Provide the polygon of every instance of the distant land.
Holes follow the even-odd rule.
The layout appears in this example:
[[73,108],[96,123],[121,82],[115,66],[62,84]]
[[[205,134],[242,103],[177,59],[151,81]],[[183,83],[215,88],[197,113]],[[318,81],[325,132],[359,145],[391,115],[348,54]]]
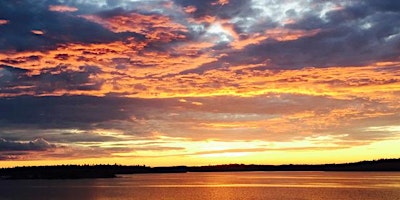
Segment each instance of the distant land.
[[227,172],[250,171],[400,171],[400,158],[397,159],[384,159],[369,161],[364,161],[352,163],[334,164],[306,165],[300,164],[278,165],[258,165],[232,164],[220,165],[198,166],[182,166],[160,167],[139,166],[139,165],[132,166],[114,165],[68,165],[46,166],[32,166],[24,167],[4,168],[0,169],[0,179],[66,179],[109,178],[115,178],[119,174],[132,174],[155,173],[176,173],[199,172]]

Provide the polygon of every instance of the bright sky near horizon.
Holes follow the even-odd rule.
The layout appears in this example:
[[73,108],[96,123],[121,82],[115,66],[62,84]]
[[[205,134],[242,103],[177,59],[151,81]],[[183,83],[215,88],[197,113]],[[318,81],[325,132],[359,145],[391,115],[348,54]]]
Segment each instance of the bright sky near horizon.
[[337,0],[333,1],[307,0],[290,1],[259,0],[19,0],[0,2],[0,167],[24,165],[81,164],[143,164],[153,166],[226,164],[233,163],[257,164],[310,163],[332,163],[400,157],[400,0]]

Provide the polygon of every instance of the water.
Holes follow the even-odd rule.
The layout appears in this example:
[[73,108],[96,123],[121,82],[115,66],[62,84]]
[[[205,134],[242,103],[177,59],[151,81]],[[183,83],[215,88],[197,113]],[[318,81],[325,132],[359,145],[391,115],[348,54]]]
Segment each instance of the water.
[[205,173],[163,174],[150,174],[122,175],[118,178],[114,179],[55,180],[0,180],[0,200],[11,199],[72,199],[76,200],[85,199],[103,200],[108,199],[118,200],[127,199],[166,199],[181,200],[216,199],[220,200],[227,199],[244,199],[259,200],[263,199],[298,200],[400,200],[400,172],[394,172],[233,172],[218,173],[210,172]]

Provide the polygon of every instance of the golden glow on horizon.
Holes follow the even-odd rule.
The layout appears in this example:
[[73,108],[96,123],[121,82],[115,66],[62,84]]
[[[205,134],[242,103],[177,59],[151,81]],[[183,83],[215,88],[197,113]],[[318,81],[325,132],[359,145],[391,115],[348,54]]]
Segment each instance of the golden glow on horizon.
[[[276,165],[283,164],[317,164],[354,162],[358,161],[380,159],[384,154],[386,158],[398,158],[398,142],[399,138],[391,140],[386,140],[372,143],[368,145],[359,146],[342,149],[329,149],[320,151],[308,150],[285,151],[275,150],[271,150],[263,152],[253,152],[249,151],[237,152],[225,152],[182,156],[183,155],[167,156],[159,156],[155,157],[149,156],[134,156],[122,157],[116,156],[110,157],[67,159],[48,159],[44,158],[41,160],[19,160],[3,161],[0,166],[1,167],[26,166],[31,165],[50,165],[73,164],[111,164],[134,165],[161,166],[172,166],[181,165],[194,166],[203,165],[230,164],[234,163],[243,164],[272,164]],[[246,145],[251,147],[251,142]],[[156,153],[151,155],[158,155]]]

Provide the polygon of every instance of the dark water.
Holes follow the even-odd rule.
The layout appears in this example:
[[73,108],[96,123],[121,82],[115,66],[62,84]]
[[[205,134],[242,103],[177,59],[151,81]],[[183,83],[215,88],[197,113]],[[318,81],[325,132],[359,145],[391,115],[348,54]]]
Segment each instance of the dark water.
[[72,199],[76,200],[83,199],[97,199],[101,200],[110,199],[116,200],[125,199],[163,199],[186,200],[209,199],[250,199],[257,200],[261,199],[322,200],[400,200],[400,173],[386,172],[237,172],[233,173],[196,173],[174,174],[151,174],[125,175],[115,179],[58,180],[0,180],[0,199]]

